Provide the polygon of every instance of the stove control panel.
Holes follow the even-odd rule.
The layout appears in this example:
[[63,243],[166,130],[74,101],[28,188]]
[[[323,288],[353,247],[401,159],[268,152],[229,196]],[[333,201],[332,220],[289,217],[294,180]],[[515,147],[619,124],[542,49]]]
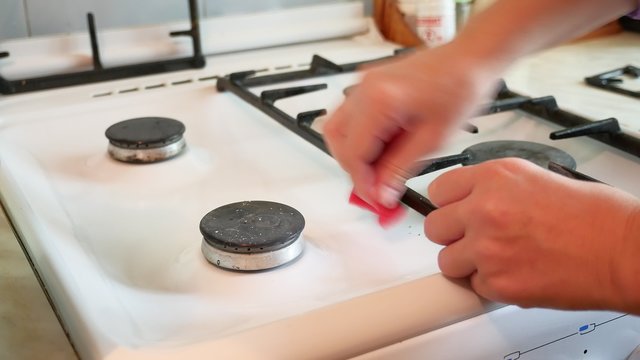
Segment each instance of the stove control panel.
[[359,359],[384,359],[391,358],[414,359],[451,359],[544,360],[578,359],[584,360],[621,359],[640,360],[640,348],[636,348],[640,342],[640,317],[612,312],[573,312],[542,309],[523,309],[513,306],[508,306],[497,310],[361,356]]

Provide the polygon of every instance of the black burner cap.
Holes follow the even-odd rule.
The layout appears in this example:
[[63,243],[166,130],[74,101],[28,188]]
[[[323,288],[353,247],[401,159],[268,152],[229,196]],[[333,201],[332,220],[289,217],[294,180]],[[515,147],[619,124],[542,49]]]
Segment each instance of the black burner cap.
[[494,159],[513,157],[525,159],[530,161],[546,169],[551,161],[562,165],[572,169],[576,169],[576,162],[574,158],[564,151],[548,145],[533,142],[505,140],[507,141],[492,141],[476,144],[464,150],[462,153],[469,155],[469,160],[465,161],[463,165],[471,165]]
[[119,122],[109,127],[105,133],[111,144],[123,148],[142,149],[163,147],[174,143],[180,140],[185,130],[185,126],[179,121],[173,119],[158,117],[143,117],[126,120]]
[[301,213],[289,206],[275,202],[265,201],[246,201],[225,205],[215,209],[204,216],[200,223],[200,230],[207,244],[219,250],[234,253],[261,253],[275,251],[289,246],[298,239],[305,225],[305,220]]

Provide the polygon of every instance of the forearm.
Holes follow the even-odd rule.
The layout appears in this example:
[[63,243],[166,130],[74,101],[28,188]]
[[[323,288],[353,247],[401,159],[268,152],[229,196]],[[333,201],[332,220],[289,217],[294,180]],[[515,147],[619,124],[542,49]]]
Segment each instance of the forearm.
[[638,204],[635,211],[630,214],[627,223],[624,233],[624,238],[619,253],[620,258],[612,259],[612,268],[616,269],[612,281],[615,285],[611,301],[613,308],[622,311],[635,314],[640,316],[640,204]]
[[467,57],[478,70],[494,75],[500,75],[518,58],[557,44],[583,34],[631,11],[637,6],[637,0],[500,0],[472,18],[454,42],[463,57]]

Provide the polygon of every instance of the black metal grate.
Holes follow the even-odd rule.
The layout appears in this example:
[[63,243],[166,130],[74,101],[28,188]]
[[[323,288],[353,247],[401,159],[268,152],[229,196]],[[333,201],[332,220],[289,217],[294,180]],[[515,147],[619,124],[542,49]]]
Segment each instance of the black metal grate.
[[640,92],[624,88],[620,86],[624,83],[623,76],[629,76],[636,79],[640,76],[640,68],[630,65],[628,65],[623,67],[609,71],[585,78],[585,82],[589,85],[595,87],[608,91],[636,98],[640,98]]

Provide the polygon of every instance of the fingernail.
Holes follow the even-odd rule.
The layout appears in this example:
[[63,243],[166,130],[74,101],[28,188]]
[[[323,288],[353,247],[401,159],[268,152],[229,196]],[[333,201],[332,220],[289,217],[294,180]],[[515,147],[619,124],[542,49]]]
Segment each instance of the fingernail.
[[394,208],[397,204],[398,200],[400,199],[401,193],[400,191],[388,185],[382,185],[379,191],[379,200],[380,204],[388,208]]

